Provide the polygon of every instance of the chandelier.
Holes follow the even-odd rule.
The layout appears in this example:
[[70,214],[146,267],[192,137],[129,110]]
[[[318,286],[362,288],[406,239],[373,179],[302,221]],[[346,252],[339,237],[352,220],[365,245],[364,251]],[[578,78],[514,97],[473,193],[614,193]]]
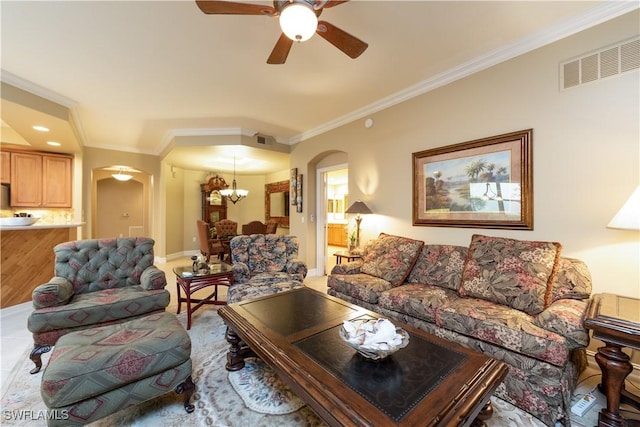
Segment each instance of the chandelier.
[[235,204],[240,200],[244,199],[248,194],[248,190],[241,189],[237,189],[237,185],[235,177],[235,155],[233,160],[234,168],[233,178],[232,185],[232,189],[224,189],[220,190],[221,195],[226,198],[234,204]]

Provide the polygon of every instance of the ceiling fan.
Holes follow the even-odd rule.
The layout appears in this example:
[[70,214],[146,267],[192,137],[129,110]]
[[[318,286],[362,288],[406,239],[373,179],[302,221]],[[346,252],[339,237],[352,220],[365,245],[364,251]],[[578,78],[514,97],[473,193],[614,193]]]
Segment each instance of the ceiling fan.
[[267,60],[267,64],[284,64],[294,41],[302,42],[309,39],[315,32],[350,57],[354,59],[361,55],[367,48],[368,44],[327,22],[317,20],[324,9],[337,6],[350,0],[335,1],[321,0],[273,0],[273,6],[226,1],[196,0],[198,7],[206,14],[257,15],[263,15],[273,17],[279,17],[282,33]]

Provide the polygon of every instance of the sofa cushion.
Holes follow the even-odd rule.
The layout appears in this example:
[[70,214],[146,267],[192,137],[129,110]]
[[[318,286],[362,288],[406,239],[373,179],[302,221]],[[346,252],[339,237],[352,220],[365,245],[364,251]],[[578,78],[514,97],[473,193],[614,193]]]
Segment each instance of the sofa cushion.
[[[230,304],[242,301],[246,301],[260,297],[270,295],[303,287],[303,283],[290,277],[284,273],[268,274],[270,273],[261,273],[257,278],[256,282],[247,283],[234,285],[229,288],[226,301]],[[276,277],[281,274],[286,276]]]
[[548,294],[547,306],[560,299],[589,299],[592,291],[592,283],[590,273],[585,263],[577,259],[563,257],[559,259],[558,271],[556,279],[552,284],[551,290]]
[[514,352],[523,354],[561,367],[568,361],[569,351],[565,338],[560,335],[536,326],[532,317],[519,310],[484,300],[469,298],[457,298],[447,302],[437,310],[436,317],[437,326],[488,342]]
[[426,244],[421,250],[416,262],[406,279],[407,283],[439,286],[454,290],[459,288],[462,272],[468,249],[467,247],[450,245],[438,245]]
[[391,283],[383,279],[366,274],[359,273],[357,274],[349,274],[345,275],[333,274],[327,277],[327,286],[342,294],[373,304],[377,304],[379,296],[381,293],[392,288]]
[[411,316],[434,323],[437,309],[453,299],[459,298],[457,294],[453,291],[439,286],[406,284],[405,285],[393,288],[380,294],[378,302],[379,307]]
[[32,332],[40,332],[72,328],[123,319],[145,313],[149,313],[165,309],[169,303],[170,295],[166,289],[146,291],[139,286],[128,286],[123,288],[115,288],[76,295],[69,304],[39,309],[32,312],[28,319],[28,329]]
[[391,286],[397,286],[401,285],[413,266],[425,242],[404,237],[389,235],[382,232],[378,238],[370,242],[365,248],[362,260],[361,272],[379,278],[383,279],[391,284]]
[[459,291],[459,295],[480,298],[520,310],[532,315],[538,314],[544,309],[548,291],[555,279],[561,248],[560,243],[552,242],[528,241],[478,235],[473,235],[470,245]]

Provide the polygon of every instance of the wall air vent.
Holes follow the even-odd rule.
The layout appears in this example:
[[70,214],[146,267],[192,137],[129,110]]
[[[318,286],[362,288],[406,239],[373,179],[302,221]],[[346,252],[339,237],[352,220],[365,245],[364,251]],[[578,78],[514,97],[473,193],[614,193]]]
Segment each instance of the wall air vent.
[[560,72],[561,90],[567,89],[602,79],[612,77],[630,71],[640,69],[640,38],[635,38],[601,50],[594,53],[590,53],[580,57],[560,64]]
[[271,145],[275,142],[275,138],[272,136],[261,134],[259,133],[255,135],[256,137],[256,142],[259,144],[267,145]]

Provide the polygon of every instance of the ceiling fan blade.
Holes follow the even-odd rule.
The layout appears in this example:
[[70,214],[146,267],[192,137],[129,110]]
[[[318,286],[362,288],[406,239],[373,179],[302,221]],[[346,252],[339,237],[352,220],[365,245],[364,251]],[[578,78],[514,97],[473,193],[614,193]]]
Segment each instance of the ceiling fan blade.
[[317,30],[316,31],[319,35],[339,49],[348,56],[354,59],[361,55],[368,47],[368,44],[346,32],[325,21],[319,21]]
[[320,6],[324,8],[329,8],[337,6],[344,3],[348,2],[350,0],[338,0],[332,1],[334,0],[325,1],[319,0],[315,3],[318,5],[322,5]]
[[202,0],[196,0],[197,6],[206,14],[223,14],[246,15],[264,15],[271,16],[275,13],[275,9],[271,6],[224,1]]
[[293,43],[293,41],[287,37],[283,32],[273,49],[267,61],[268,64],[284,64],[286,60]]

